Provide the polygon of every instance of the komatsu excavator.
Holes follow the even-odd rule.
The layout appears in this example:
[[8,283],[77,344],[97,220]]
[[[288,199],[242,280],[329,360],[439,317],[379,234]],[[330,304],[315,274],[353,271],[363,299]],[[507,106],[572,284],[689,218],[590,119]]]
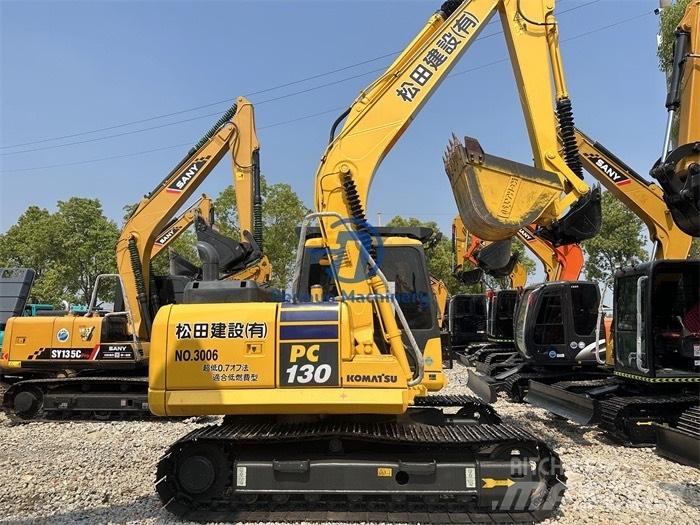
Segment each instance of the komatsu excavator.
[[[657,249],[655,260],[616,271],[614,276],[613,299],[613,351],[607,353],[605,364],[612,375],[595,382],[566,382],[547,384],[531,381],[526,401],[544,407],[557,414],[582,424],[595,423],[620,441],[637,444],[657,444],[657,452],[673,460],[700,467],[700,432],[698,399],[700,389],[700,260],[686,260],[689,243],[686,238],[672,259],[665,260],[660,254],[669,254],[671,250]],[[700,0],[693,0],[688,5],[684,16],[676,31],[673,65],[667,104],[670,115],[661,158],[650,171],[661,186],[668,211],[679,228],[688,233],[698,235],[697,191],[700,145],[700,121],[698,107],[700,96]],[[670,128],[674,112],[680,109],[678,146],[669,154]]]
[[[255,132],[253,107],[245,98],[239,98],[234,106],[229,109],[154,190],[143,198],[125,224],[116,247],[118,274],[99,276],[95,284],[88,312],[81,316],[72,315],[29,318],[13,317],[7,323],[3,345],[3,359],[0,363],[4,377],[11,377],[14,382],[4,394],[3,407],[11,416],[23,419],[39,418],[43,416],[88,417],[110,417],[148,414],[146,375],[153,317],[160,307],[178,301],[189,278],[177,276],[156,276],[151,274],[150,263],[154,247],[175,213],[197,189],[225,153],[231,152],[236,181],[259,177],[258,144]],[[269,276],[269,267],[252,235],[245,230],[245,241],[237,242],[220,236],[225,257],[219,255],[220,247],[202,241],[197,248],[216,259],[215,279],[222,268],[231,273],[247,271],[254,267],[253,275]],[[99,306],[107,297],[114,302],[114,311],[106,311]],[[116,282],[115,290],[106,290],[109,281]],[[207,231],[207,240],[214,239],[216,232]]]
[[[445,385],[434,315],[420,298],[430,288],[420,239],[373,230],[363,214],[375,169],[443,79],[495,12],[499,11],[526,116],[536,168],[481,154],[466,158],[471,170],[505,187],[502,192],[479,194],[486,205],[470,215],[492,239],[508,238],[539,215],[549,217],[541,223],[558,244],[577,242],[595,234],[600,224],[598,197],[559,155],[558,130],[573,131],[569,98],[558,88],[559,130],[552,115],[553,97],[544,82],[553,67],[556,86],[563,86],[552,1],[473,0],[446,2],[385,72],[335,121],[316,176],[315,211],[302,225],[293,290],[296,296],[311,298],[313,302],[280,302],[250,283],[201,282],[185,290],[185,304],[163,306],[154,320],[149,373],[149,406],[157,415],[228,415],[223,424],[201,428],[175,442],[159,462],[156,487],[165,508],[183,518],[206,521],[272,519],[284,512],[284,519],[327,520],[328,512],[345,521],[425,521],[437,515],[451,522],[536,520],[552,514],[562,490],[559,460],[544,442],[510,426],[483,422],[493,417],[488,406],[469,398],[426,395]],[[303,263],[311,241],[327,255],[312,267]],[[320,221],[320,237],[306,242],[307,220]],[[455,417],[442,413],[442,406],[462,407]],[[527,173],[526,181],[508,184],[514,173]],[[534,202],[535,213],[521,213]],[[551,61],[540,60],[549,49]],[[507,227],[495,219],[506,217]]]

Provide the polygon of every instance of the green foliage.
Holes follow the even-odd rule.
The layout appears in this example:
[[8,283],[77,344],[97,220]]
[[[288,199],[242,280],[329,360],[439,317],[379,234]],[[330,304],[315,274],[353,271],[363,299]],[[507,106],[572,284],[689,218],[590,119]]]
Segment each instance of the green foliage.
[[602,209],[603,219],[601,231],[599,235],[582,243],[584,249],[588,257],[584,268],[588,279],[599,280],[607,279],[614,271],[617,265],[624,265],[635,259],[645,260],[647,256],[642,235],[642,221],[610,192],[604,192],[602,196]]
[[64,270],[57,257],[58,251],[62,251],[59,230],[53,216],[48,210],[31,205],[19,218],[16,224],[10,227],[4,234],[0,235],[0,266],[33,268],[36,272],[36,278],[32,293],[32,301],[57,305],[62,299],[64,288],[61,284],[61,276]]
[[673,55],[673,47],[675,39],[675,31],[683,16],[686,8],[691,0],[677,0],[674,4],[663,10],[661,17],[660,24],[661,44],[658,49],[657,53],[659,58],[659,66],[662,71],[668,74],[671,68]]
[[72,302],[85,303],[89,302],[96,277],[103,273],[114,273],[116,269],[115,245],[119,235],[119,231],[116,224],[105,217],[100,200],[72,197],[68,201],[58,201],[58,210],[55,214],[62,243],[61,262],[64,268],[63,276],[65,289]]
[[101,273],[114,273],[116,269],[115,254],[115,245],[119,232],[116,225],[105,217],[99,200],[74,197],[66,201],[58,201],[58,211],[52,214],[35,206],[30,206],[7,232],[0,236],[0,265],[32,268],[38,273],[32,292],[32,301],[57,305],[63,300],[86,304],[90,298],[95,279]]
[[[279,183],[268,185],[262,178],[261,183],[261,192],[263,203],[263,251],[269,258],[273,268],[272,285],[281,288],[286,288],[291,280],[298,241],[295,229],[302,219],[309,211],[289,184]],[[235,195],[233,187],[228,187],[216,198],[214,207],[217,225],[221,233],[233,238],[239,238],[240,234]]]

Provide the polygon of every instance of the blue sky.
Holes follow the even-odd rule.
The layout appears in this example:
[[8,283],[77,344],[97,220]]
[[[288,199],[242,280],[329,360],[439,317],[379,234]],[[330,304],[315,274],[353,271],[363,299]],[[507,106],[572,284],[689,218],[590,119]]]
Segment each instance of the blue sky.
[[[0,222],[0,232],[8,229],[31,203],[54,210],[56,201],[75,195],[100,198],[108,216],[120,223],[124,204],[135,202],[154,187],[209,127],[225,110],[237,96],[248,94],[256,106],[263,172],[270,182],[289,182],[309,206],[312,200],[314,176],[332,121],[379,72],[369,73],[389,64],[392,54],[402,49],[441,3],[437,1],[346,1],[303,1],[33,2],[0,1]],[[368,204],[368,216],[373,222],[380,211],[385,221],[397,214],[437,221],[447,235],[456,208],[440,158],[451,134],[477,136],[487,152],[528,163],[531,154],[510,65],[506,62],[491,63],[508,57],[501,34],[499,22],[495,18],[429,101],[377,172]],[[646,176],[661,149],[665,119],[665,83],[657,65],[655,0],[561,0],[557,1],[564,62],[577,125]],[[98,133],[22,146],[8,146],[79,133],[184,110],[228,99],[208,107]],[[232,181],[228,161],[223,161],[200,189],[214,196]],[[361,62],[365,64],[278,89],[253,93]],[[155,127],[160,128],[94,141],[98,137]],[[61,144],[87,140],[91,142],[47,148]],[[84,161],[119,156],[99,163]]]

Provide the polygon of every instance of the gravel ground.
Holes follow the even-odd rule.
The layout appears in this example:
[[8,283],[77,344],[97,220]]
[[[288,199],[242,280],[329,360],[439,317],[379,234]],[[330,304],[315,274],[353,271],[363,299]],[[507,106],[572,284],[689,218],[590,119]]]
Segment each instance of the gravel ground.
[[[11,426],[4,416],[0,414],[0,523],[11,523],[19,525],[81,523],[159,524],[176,522],[162,509],[153,490],[155,466],[159,457],[171,442],[198,426],[211,423],[212,419],[153,422],[97,422],[35,423]],[[593,428],[575,426],[550,416],[543,410],[499,400],[495,406],[506,422],[520,424],[547,441],[560,453],[568,478],[568,488],[558,517],[544,523],[569,524],[700,524],[700,471],[673,463],[658,457],[649,448],[626,448],[614,445]],[[470,393],[465,386],[466,370],[458,365],[449,372],[451,383],[443,394]]]

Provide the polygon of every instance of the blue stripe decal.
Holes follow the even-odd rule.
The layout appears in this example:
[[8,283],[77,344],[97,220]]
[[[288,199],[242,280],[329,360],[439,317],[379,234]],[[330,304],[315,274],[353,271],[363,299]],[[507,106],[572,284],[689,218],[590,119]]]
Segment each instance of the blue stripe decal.
[[281,314],[281,321],[338,321],[338,308],[333,309],[311,310],[306,309],[306,310],[299,309],[289,310],[282,309]]
[[338,326],[337,325],[309,325],[287,326],[280,326],[280,340],[303,340],[326,339],[338,339]]

